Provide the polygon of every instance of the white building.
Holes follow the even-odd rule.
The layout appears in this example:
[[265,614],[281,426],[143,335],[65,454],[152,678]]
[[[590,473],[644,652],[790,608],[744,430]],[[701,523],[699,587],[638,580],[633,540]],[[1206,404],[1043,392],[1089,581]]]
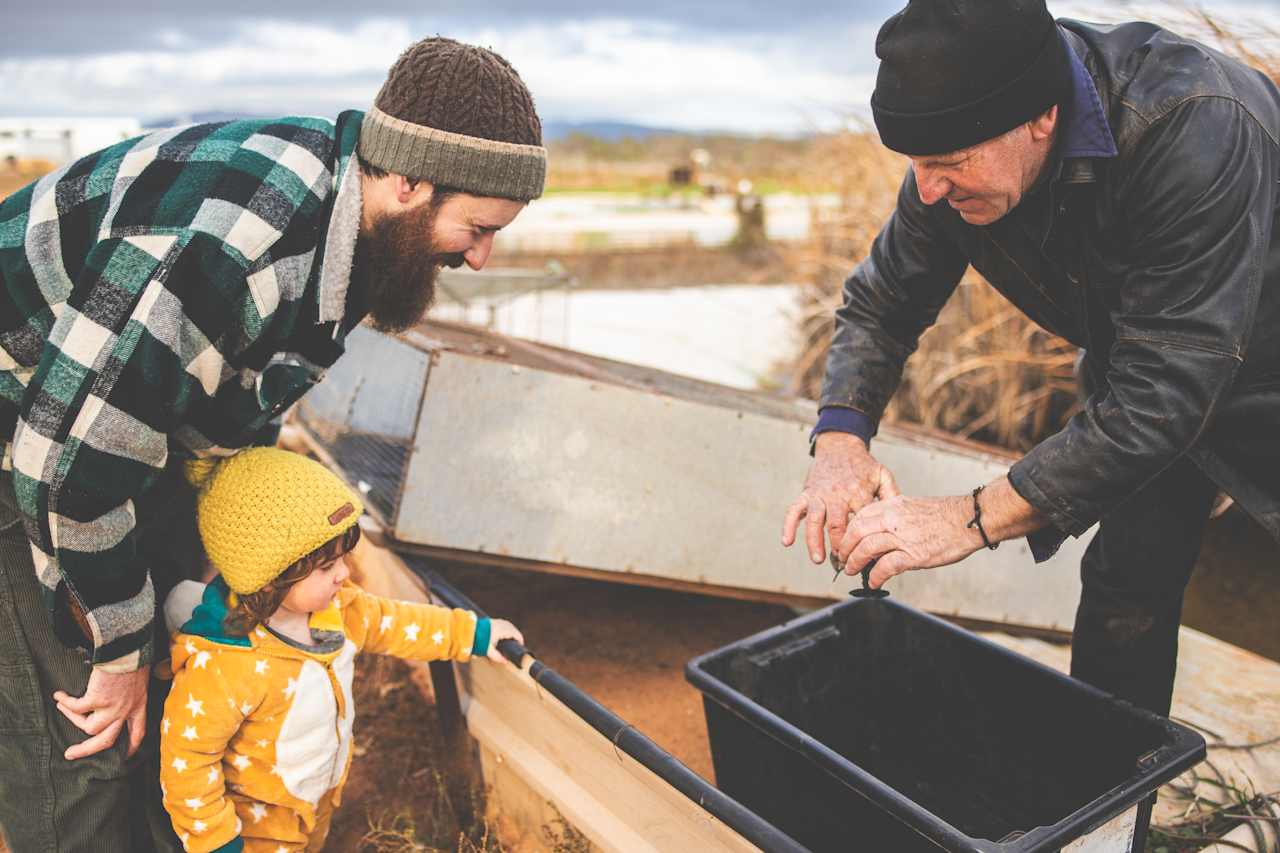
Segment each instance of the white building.
[[9,156],[45,159],[59,165],[71,161],[118,142],[140,134],[142,130],[140,121],[131,118],[61,117],[0,117],[0,161]]

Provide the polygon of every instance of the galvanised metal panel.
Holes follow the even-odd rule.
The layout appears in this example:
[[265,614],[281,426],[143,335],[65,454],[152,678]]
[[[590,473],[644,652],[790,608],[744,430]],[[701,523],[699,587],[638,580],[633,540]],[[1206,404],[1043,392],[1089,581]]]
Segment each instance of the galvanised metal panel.
[[422,389],[429,370],[430,354],[397,338],[379,333],[365,326],[358,326],[346,337],[346,353],[326,374],[324,379],[303,398],[299,410],[309,422],[327,422],[350,431],[381,435],[391,439],[410,440],[414,435]]
[[[394,537],[403,542],[618,573],[623,581],[628,573],[736,589],[801,596],[839,598],[854,584],[849,577],[832,582],[829,565],[814,566],[800,546],[785,550],[779,544],[782,516],[802,484],[810,461],[806,452],[809,423],[671,397],[449,351],[439,351],[430,374]],[[889,587],[900,599],[933,612],[1065,631],[1071,629],[1079,593],[1078,565],[1089,536],[1068,542],[1050,562],[1035,566],[1024,542],[1010,542],[993,552],[984,550],[956,566],[900,576]],[[1008,460],[944,442],[923,439],[885,428],[874,448],[908,494],[961,494],[1007,471]]]
[[346,339],[347,352],[327,373],[325,379],[305,396],[297,408],[297,418],[329,455],[337,460],[350,480],[364,494],[369,505],[385,523],[393,524],[397,513],[406,462],[415,433],[423,387],[430,369],[430,353],[363,326],[355,328]]

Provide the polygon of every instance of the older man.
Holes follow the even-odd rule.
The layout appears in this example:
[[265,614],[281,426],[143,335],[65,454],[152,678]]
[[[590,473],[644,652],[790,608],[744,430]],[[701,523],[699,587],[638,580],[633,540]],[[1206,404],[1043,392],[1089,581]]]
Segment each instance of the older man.
[[[871,106],[883,143],[912,159],[892,215],[847,284],[828,364],[808,481],[784,521],[783,542],[790,546],[803,517],[810,557],[824,559],[824,532],[849,572],[874,564],[873,587],[906,570],[943,566],[1011,538],[1027,535],[1037,561],[1101,521],[1082,563],[1083,591],[1073,636],[1073,675],[1159,713],[1169,711],[1183,592],[1195,561],[1215,493],[1224,490],[1280,539],[1280,261],[1274,212],[1280,199],[1280,93],[1264,75],[1202,45],[1144,22],[1105,27],[1051,19],[1041,0],[914,0],[884,25],[876,41],[881,63]],[[891,475],[869,453],[870,438],[920,334],[932,324],[969,264],[1038,324],[1086,350],[1082,373],[1088,400],[1062,431],[1040,443],[998,480],[954,497],[900,497]]]
[[335,122],[309,118],[230,122],[160,131],[93,154],[16,193],[0,205],[0,437],[4,450],[0,487],[0,829],[14,850],[138,851],[177,843],[145,789],[155,786],[155,766],[131,757],[144,739],[150,666],[167,641],[155,626],[156,602],[190,565],[157,562],[147,540],[170,539],[183,503],[173,460],[272,441],[280,414],[309,389],[343,353],[345,336],[368,314],[381,329],[401,330],[419,319],[430,303],[439,266],[484,266],[495,234],[542,192],[545,171],[540,122],[528,91],[510,64],[490,51],[435,37],[414,45],[399,58],[368,113],[344,112]]

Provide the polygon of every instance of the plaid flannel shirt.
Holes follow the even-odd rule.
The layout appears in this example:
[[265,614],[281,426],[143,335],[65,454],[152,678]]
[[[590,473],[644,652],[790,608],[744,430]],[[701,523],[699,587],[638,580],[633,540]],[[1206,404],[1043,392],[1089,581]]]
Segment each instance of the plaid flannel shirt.
[[0,203],[0,435],[41,583],[56,624],[66,624],[68,610],[91,640],[93,665],[113,672],[130,671],[151,661],[155,596],[149,569],[137,555],[136,504],[159,480],[170,458],[225,453],[263,440],[287,408],[342,354],[345,335],[361,318],[343,316],[362,202],[354,153],[363,114],[345,111],[335,122],[312,118],[228,122],[164,130],[123,142],[63,167]]

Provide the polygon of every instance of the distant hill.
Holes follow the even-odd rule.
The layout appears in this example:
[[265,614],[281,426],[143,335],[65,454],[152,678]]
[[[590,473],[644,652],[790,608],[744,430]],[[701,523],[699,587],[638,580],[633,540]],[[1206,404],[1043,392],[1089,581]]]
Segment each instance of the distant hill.
[[562,140],[575,133],[605,141],[618,141],[626,138],[637,139],[646,139],[656,136],[683,135],[686,131],[617,121],[565,121],[551,120],[543,123],[544,142],[554,142]]
[[[645,139],[657,136],[680,135],[686,132],[674,129],[609,120],[583,121],[550,120],[543,123],[544,142],[560,141],[574,133],[578,133],[604,141],[617,141],[625,138]],[[144,122],[144,127],[151,129],[181,125],[228,121],[233,120],[271,117],[266,114],[219,110],[209,110],[180,115],[170,115],[157,117]]]
[[181,115],[162,116],[142,122],[145,129],[152,129],[197,124],[231,121],[242,119],[265,118],[270,116],[254,113],[230,111],[204,111]]
[[[544,143],[560,142],[576,133],[603,142],[616,142],[626,139],[642,141],[656,137],[683,136],[697,137],[720,136],[735,136],[736,134],[707,130],[695,131],[609,120],[566,121],[552,119],[543,123]],[[209,110],[180,115],[170,115],[158,117],[144,121],[143,126],[148,129],[243,119],[270,118],[269,114],[218,110]]]

